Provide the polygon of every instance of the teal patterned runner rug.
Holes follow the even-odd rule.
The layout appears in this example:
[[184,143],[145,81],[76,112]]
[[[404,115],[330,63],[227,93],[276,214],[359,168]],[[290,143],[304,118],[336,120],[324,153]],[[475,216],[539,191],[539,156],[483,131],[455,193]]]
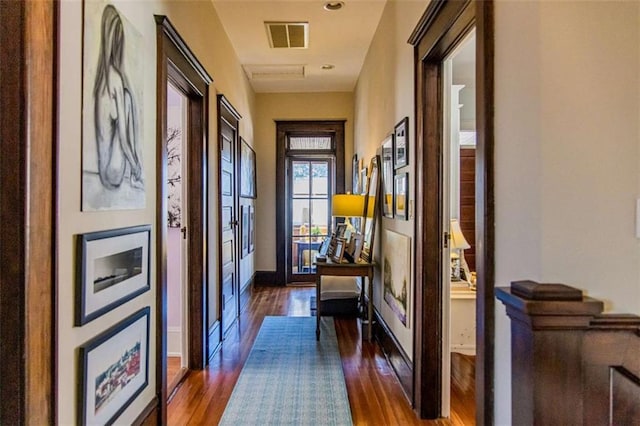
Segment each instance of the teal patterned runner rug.
[[316,341],[316,317],[282,317],[271,316],[265,318],[245,365],[242,370],[219,424],[232,426],[249,425],[352,425],[351,414],[333,320],[328,316],[322,319],[320,342]]

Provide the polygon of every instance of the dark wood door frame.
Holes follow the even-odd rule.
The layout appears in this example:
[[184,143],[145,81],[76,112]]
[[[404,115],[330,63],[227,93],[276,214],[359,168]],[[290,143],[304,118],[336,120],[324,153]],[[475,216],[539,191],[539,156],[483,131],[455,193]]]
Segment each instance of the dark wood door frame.
[[217,226],[218,234],[218,261],[219,269],[218,280],[219,284],[218,291],[218,318],[221,322],[220,331],[220,341],[228,329],[223,317],[223,305],[225,296],[223,292],[224,271],[223,260],[223,236],[224,232],[223,225],[223,183],[220,175],[223,170],[223,159],[221,155],[223,148],[223,124],[227,125],[233,129],[234,133],[232,144],[234,177],[230,183],[233,187],[233,216],[230,225],[236,245],[233,249],[234,267],[232,287],[236,295],[235,300],[235,317],[230,324],[236,320],[240,312],[240,301],[239,262],[242,247],[236,243],[240,240],[238,219],[239,211],[239,173],[240,161],[239,154],[240,150],[239,123],[242,117],[227,98],[222,94],[217,94],[218,124],[218,173],[218,222]]
[[334,135],[335,151],[335,192],[344,194],[344,174],[345,160],[344,156],[345,120],[328,120],[302,121],[276,121],[276,188],[286,189],[276,191],[276,285],[286,285],[287,280],[286,267],[288,261],[286,246],[287,242],[286,233],[287,216],[292,213],[286,208],[288,204],[286,198],[288,181],[286,174],[286,144],[288,135],[293,134],[298,136],[307,135],[330,134]]
[[57,159],[56,114],[57,3],[52,1],[27,2],[1,1],[0,6],[0,93],[0,261],[0,357],[0,424],[54,424],[56,417],[56,278],[56,163]]
[[160,424],[166,424],[167,384],[167,359],[166,355],[167,339],[166,331],[167,321],[167,234],[166,225],[168,221],[167,201],[168,193],[166,188],[167,174],[167,83],[171,81],[187,98],[187,169],[185,182],[189,199],[187,217],[183,219],[187,226],[189,264],[187,281],[189,314],[189,369],[202,369],[207,363],[206,334],[207,315],[206,306],[207,284],[207,192],[208,170],[207,166],[208,104],[208,89],[213,80],[177,32],[166,16],[156,15],[157,35],[157,155],[156,207],[157,293],[157,331],[156,395],[160,398]]
[[408,41],[414,46],[416,106],[416,230],[416,290],[416,321],[414,347],[414,406],[420,417],[437,418],[441,413],[442,331],[442,311],[443,273],[442,256],[444,228],[441,217],[443,188],[442,127],[443,113],[442,62],[474,25],[476,30],[476,114],[477,130],[476,185],[476,266],[477,270],[476,357],[476,419],[478,425],[493,425],[494,321],[494,204],[493,179],[494,170],[493,149],[493,4],[492,0],[476,1],[433,0]]

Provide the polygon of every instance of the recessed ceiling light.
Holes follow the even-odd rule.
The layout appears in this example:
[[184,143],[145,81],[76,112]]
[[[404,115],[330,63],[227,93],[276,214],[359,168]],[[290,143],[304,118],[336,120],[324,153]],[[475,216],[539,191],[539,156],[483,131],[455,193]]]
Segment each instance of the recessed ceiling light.
[[334,11],[339,10],[344,6],[344,2],[340,1],[335,1],[331,2],[328,2],[324,4],[324,9],[328,11]]
[[325,64],[320,67],[324,70],[330,70],[335,68],[335,66],[331,64]]

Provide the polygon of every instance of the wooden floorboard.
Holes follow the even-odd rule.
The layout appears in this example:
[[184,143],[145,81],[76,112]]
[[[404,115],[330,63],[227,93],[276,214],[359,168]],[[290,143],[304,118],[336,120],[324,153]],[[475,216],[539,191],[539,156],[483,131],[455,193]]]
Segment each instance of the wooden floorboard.
[[[230,329],[220,349],[214,356],[205,370],[190,372],[175,392],[168,406],[168,425],[192,425],[217,424],[220,419],[265,316],[271,315],[310,316],[310,296],[315,295],[314,287],[259,287],[254,290],[248,305],[238,320]],[[469,420],[466,408],[459,413],[453,405],[451,420],[445,419],[430,421],[417,419],[392,369],[381,352],[379,346],[362,340],[359,324],[356,319],[335,319],[335,323],[339,346],[354,425],[473,425],[475,420]],[[458,404],[475,404],[472,398],[469,402],[468,391],[455,398]],[[473,384],[457,383],[466,379],[455,380],[451,380],[466,390]]]

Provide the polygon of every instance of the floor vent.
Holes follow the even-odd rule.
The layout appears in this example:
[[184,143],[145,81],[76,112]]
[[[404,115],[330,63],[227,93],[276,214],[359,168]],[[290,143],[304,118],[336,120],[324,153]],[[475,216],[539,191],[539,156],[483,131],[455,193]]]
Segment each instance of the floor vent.
[[282,48],[305,49],[308,47],[308,34],[309,26],[308,22],[265,22],[270,45],[273,48]]

